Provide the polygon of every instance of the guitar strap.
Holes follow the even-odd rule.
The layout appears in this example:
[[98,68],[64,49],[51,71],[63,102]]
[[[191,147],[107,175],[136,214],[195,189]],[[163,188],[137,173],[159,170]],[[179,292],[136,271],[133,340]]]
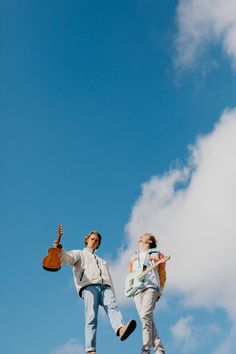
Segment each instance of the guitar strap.
[[[150,259],[149,252],[147,252],[147,253],[144,260],[142,268],[142,271],[145,271],[147,268],[149,264]],[[140,252],[138,252],[138,260],[139,268],[141,268],[141,265]]]
[[[150,255],[153,254],[159,254],[158,250],[156,248],[153,248],[149,249],[144,260],[143,265],[143,269],[142,269],[143,271],[146,270],[150,263]],[[138,252],[138,259],[139,267],[141,267],[140,256],[140,252]]]
[[[152,248],[150,249],[149,250],[149,256],[152,254],[157,254],[160,260],[160,251],[156,248]],[[153,262],[155,262],[150,260],[151,265]],[[154,274],[156,272],[155,268],[154,270]]]
[[146,255],[146,256],[144,260],[143,267],[143,271],[146,270],[149,264],[150,259],[149,258],[149,251]]

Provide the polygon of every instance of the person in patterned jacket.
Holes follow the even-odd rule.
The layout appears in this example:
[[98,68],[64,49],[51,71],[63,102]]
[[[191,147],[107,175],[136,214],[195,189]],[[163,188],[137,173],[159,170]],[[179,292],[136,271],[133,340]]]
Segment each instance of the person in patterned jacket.
[[[142,354],[150,354],[151,347],[153,347],[156,354],[165,354],[164,346],[161,341],[154,321],[153,314],[156,303],[162,295],[166,280],[166,274],[165,263],[161,263],[156,267],[146,274],[143,280],[142,285],[136,292],[133,297],[136,308],[141,321],[142,329]],[[165,256],[158,250],[157,243],[155,236],[151,233],[144,233],[139,240],[139,248],[136,254],[130,259],[130,272],[137,271],[138,269],[142,271],[144,270]]]

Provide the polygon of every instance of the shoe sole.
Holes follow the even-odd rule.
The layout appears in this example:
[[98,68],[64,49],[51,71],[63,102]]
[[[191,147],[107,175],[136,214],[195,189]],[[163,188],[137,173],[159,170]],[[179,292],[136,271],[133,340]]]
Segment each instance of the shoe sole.
[[128,324],[127,328],[123,335],[120,338],[121,341],[123,341],[128,338],[131,333],[135,330],[136,326],[136,322],[135,320],[131,320]]

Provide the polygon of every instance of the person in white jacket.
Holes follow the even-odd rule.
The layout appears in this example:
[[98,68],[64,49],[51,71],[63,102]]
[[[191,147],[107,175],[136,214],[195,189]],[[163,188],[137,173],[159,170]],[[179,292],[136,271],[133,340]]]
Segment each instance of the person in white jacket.
[[96,255],[96,251],[101,243],[102,237],[100,233],[96,231],[91,231],[84,239],[85,245],[86,247],[82,250],[65,251],[62,245],[54,241],[54,247],[58,247],[61,248],[61,259],[62,263],[68,264],[73,267],[74,280],[76,289],[78,293],[84,301],[85,309],[85,342],[86,352],[92,354],[96,354],[96,337],[98,314],[99,305],[103,307],[109,319],[113,329],[122,342],[124,340],[136,329],[136,320],[131,320],[126,324],[125,324],[121,313],[117,306],[113,288],[112,280],[110,274],[108,266],[106,261]]

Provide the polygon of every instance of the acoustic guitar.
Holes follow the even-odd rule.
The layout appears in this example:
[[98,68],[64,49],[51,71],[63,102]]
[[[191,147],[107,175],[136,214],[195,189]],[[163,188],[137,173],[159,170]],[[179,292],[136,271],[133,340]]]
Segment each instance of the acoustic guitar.
[[[45,270],[54,272],[60,270],[61,266],[61,262],[60,258],[61,252],[61,250],[62,249],[53,247],[48,249],[48,255],[42,259],[42,265]],[[59,244],[60,242],[61,237],[63,233],[63,229],[61,224],[60,223],[58,228],[58,232],[57,241],[56,239],[55,243]]]
[[165,256],[143,271],[139,268],[137,270],[130,273],[128,275],[126,279],[125,286],[125,296],[127,297],[131,297],[135,295],[138,290],[142,289],[145,275],[160,264],[165,262],[169,260],[170,258],[170,256]]

